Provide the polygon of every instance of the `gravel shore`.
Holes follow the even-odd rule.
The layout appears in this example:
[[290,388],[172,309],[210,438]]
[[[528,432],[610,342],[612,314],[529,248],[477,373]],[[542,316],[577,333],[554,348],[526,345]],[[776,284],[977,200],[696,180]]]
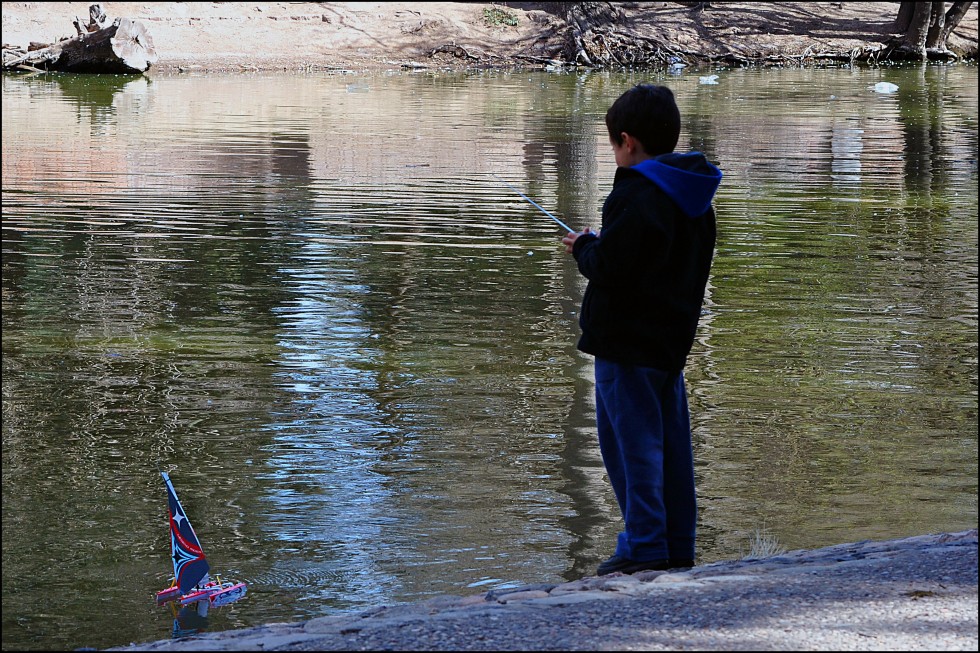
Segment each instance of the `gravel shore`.
[[786,553],[774,557],[715,563],[680,572],[650,572],[587,578],[559,585],[534,586],[467,597],[444,597],[415,604],[378,608],[357,614],[270,625],[109,649],[122,651],[253,650],[273,651],[328,650],[691,650],[942,650],[978,650],[978,543],[977,529],[878,542],[868,541]]

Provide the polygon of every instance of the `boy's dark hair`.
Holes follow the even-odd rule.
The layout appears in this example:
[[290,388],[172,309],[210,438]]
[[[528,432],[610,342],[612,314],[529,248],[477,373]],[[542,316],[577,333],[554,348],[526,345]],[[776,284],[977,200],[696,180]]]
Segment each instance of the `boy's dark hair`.
[[614,102],[605,115],[605,121],[610,138],[617,146],[622,144],[622,133],[626,132],[638,140],[647,154],[653,156],[672,152],[677,144],[680,131],[680,113],[671,90],[667,87],[648,84],[640,84],[625,92]]

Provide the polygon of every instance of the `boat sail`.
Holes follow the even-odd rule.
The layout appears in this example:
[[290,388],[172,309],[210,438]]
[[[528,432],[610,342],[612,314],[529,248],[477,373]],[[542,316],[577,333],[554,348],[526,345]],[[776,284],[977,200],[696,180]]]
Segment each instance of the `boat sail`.
[[169,475],[161,471],[168,492],[169,518],[171,541],[171,554],[176,584],[181,594],[189,594],[202,580],[206,582],[210,566],[206,559],[199,540],[181,505]]
[[171,542],[171,554],[174,576],[170,587],[157,593],[155,598],[159,604],[177,600],[182,605],[203,601],[214,606],[225,605],[244,597],[246,590],[245,582],[222,581],[219,576],[214,580],[209,579],[210,567],[198,538],[178,498],[169,475],[165,472],[160,471],[167,488]]

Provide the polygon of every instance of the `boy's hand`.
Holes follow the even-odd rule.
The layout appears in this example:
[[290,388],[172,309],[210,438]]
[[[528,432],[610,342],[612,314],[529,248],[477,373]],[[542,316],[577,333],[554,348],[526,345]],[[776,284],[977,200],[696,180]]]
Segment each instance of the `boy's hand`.
[[570,232],[565,236],[563,237],[561,242],[566,246],[566,253],[572,253],[575,241],[582,235],[593,233],[590,227],[585,227],[582,232],[578,233],[574,232]]

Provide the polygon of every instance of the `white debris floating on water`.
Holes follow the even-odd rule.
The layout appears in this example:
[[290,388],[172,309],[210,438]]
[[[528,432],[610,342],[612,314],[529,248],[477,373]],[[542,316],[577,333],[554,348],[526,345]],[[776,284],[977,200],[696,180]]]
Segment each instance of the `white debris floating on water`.
[[699,84],[718,84],[717,80],[719,76],[717,75],[710,75],[706,76],[699,76]]
[[887,82],[877,82],[873,88],[875,92],[888,94],[889,93],[893,93],[897,91],[899,87],[893,83]]

